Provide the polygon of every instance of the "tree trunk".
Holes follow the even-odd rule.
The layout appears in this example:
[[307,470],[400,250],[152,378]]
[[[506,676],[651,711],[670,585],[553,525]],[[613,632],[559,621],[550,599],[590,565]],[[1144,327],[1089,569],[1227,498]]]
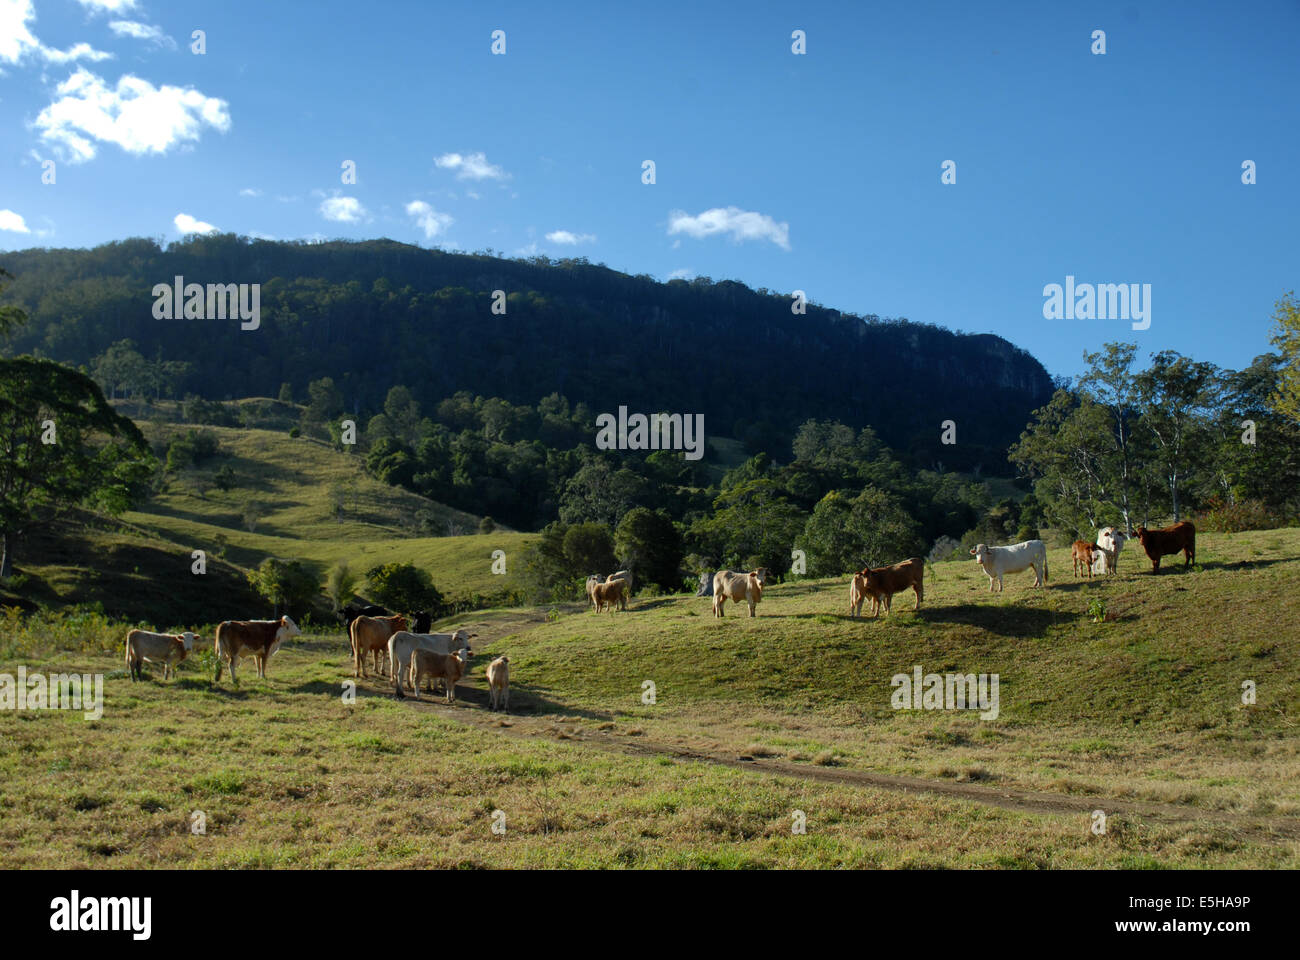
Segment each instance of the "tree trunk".
[[12,553],[10,549],[11,536],[8,532],[0,533],[0,580],[6,580],[12,576]]

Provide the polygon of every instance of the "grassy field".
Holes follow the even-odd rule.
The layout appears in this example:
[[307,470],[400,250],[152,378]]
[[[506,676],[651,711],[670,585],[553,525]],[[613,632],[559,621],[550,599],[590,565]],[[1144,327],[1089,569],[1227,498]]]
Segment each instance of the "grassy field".
[[[210,624],[227,617],[269,615],[271,609],[248,588],[243,572],[269,557],[313,561],[322,572],[344,560],[360,574],[376,564],[398,560],[426,568],[446,599],[500,595],[514,586],[511,561],[520,557],[531,536],[500,528],[489,534],[477,534],[480,519],[365,476],[357,456],[339,452],[317,440],[290,437],[282,430],[206,427],[218,437],[219,453],[191,474],[176,476],[139,511],[127,513],[117,522],[88,517],[37,530],[18,546],[19,586],[0,589],[0,606],[19,598],[56,608],[73,604],[97,604],[120,618],[169,626]],[[239,485],[226,493],[211,486],[211,478],[223,465],[235,470]],[[141,427],[150,441],[189,429],[177,424],[146,422]],[[204,549],[209,557],[207,579],[190,574],[191,550]],[[244,507],[252,499],[263,511],[250,531],[244,523]],[[507,575],[492,573],[492,552],[505,551]],[[417,520],[423,516],[435,535],[420,535]],[[333,509],[332,497],[342,495],[342,514]]]
[[[13,866],[1187,867],[1300,866],[1300,651],[1300,529],[1199,537],[1199,566],[1150,577],[1145,557],[1126,549],[1118,577],[1073,582],[1066,550],[1052,550],[1050,588],[1036,592],[1021,574],[998,596],[973,562],[936,564],[919,614],[901,594],[888,620],[848,620],[845,580],[805,581],[770,587],[755,617],[711,618],[706,598],[637,599],[627,612],[596,616],[578,607],[486,611],[458,621],[477,631],[474,666],[457,703],[395,701],[382,677],[361,681],[353,704],[342,696],[350,670],[342,633],[306,636],[278,653],[264,682],[245,664],[240,688],[211,686],[210,663],[185,663],[176,681],[131,684],[122,670],[114,627],[101,621],[74,629],[0,620],[5,669],[105,671],[105,714],[97,721],[54,711],[0,713],[0,854]],[[982,721],[971,711],[890,709],[891,677],[919,665],[928,672],[999,675],[1000,716]],[[512,657],[512,715],[487,712],[482,675],[489,653]],[[203,811],[206,835],[189,832],[193,811]],[[1093,834],[1094,810],[1106,813],[1106,832]],[[1241,702],[1244,681],[1255,684],[1255,704]],[[654,682],[655,703],[642,702],[645,680]],[[801,811],[807,833],[792,832]]]

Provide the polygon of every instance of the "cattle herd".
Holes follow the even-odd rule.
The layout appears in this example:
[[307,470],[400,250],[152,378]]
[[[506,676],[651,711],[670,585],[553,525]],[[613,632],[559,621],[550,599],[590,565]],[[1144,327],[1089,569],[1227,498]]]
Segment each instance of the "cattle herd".
[[[429,633],[433,616],[425,610],[410,615],[392,614],[380,606],[349,604],[340,612],[351,642],[354,678],[365,678],[368,658],[377,674],[391,673],[395,697],[404,697],[403,676],[418,700],[422,681],[430,693],[436,680],[443,688],[445,703],[455,702],[455,685],[468,673],[473,634],[461,628],[451,633]],[[254,658],[259,678],[265,678],[267,662],[285,640],[302,632],[286,614],[274,620],[232,620],[219,623],[215,635],[216,683],[228,663],[231,681],[237,684],[236,667],[241,656]],[[924,559],[915,557],[887,566],[861,569],[851,577],[849,616],[857,619],[867,598],[872,600],[872,617],[891,612],[892,595],[911,588],[915,594],[914,609],[919,609],[924,595]],[[1007,546],[978,545],[969,551],[989,579],[990,591],[1004,589],[1003,576],[1033,569],[1036,587],[1044,586],[1048,577],[1046,543],[1038,538]],[[131,629],[125,640],[125,662],[132,680],[140,679],[143,662],[162,664],[164,680],[170,677],[177,664],[202,645],[202,638],[190,631],[174,635]],[[714,617],[723,618],[725,602],[746,603],[753,618],[769,576],[765,567],[750,572],[726,570],[701,574],[699,596],[712,596]],[[1116,573],[1122,547],[1131,538],[1114,526],[1099,529],[1096,542],[1076,541],[1071,545],[1074,577]],[[1186,567],[1195,562],[1195,526],[1188,520],[1154,531],[1140,525],[1135,535],[1152,564],[1152,574],[1159,572],[1162,556],[1183,552]],[[590,575],[585,583],[588,599],[595,612],[625,610],[632,587],[632,572],[623,569],[607,576]],[[490,710],[509,709],[509,658],[499,655],[486,667]]]

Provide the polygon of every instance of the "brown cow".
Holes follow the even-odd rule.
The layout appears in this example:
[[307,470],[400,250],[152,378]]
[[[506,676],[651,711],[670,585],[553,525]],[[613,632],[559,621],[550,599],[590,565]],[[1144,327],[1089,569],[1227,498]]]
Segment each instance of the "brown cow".
[[910,587],[915,591],[916,597],[914,610],[918,610],[923,597],[924,560],[918,556],[892,565],[878,568],[864,568],[860,574],[864,580],[866,589],[875,599],[873,617],[878,616],[882,601],[886,613],[890,613],[892,602],[892,595]]
[[861,616],[861,607],[868,594],[865,580],[861,573],[855,573],[851,581],[849,597],[849,617],[854,618]]
[[285,615],[278,620],[234,621],[224,621],[217,626],[214,645],[217,663],[214,683],[220,681],[223,661],[229,663],[231,680],[237,684],[236,665],[241,656],[252,656],[256,660],[259,678],[265,678],[267,661],[285,639],[302,633],[289,616]]
[[1149,530],[1143,526],[1138,528],[1137,535],[1145,552],[1152,562],[1152,574],[1159,574],[1161,556],[1184,552],[1186,568],[1195,562],[1195,527],[1191,521],[1182,521],[1169,527],[1159,530]]
[[604,583],[593,584],[591,588],[593,602],[598,613],[607,605],[612,610],[617,606],[621,609],[626,610],[626,600],[624,592],[626,585],[626,581],[620,579]]
[[376,673],[383,675],[381,655],[387,655],[389,637],[399,632],[409,629],[408,619],[400,614],[386,617],[358,616],[350,626],[350,637],[354,660],[354,677],[366,677],[365,662],[367,654],[373,654]]
[[1072,544],[1072,558],[1075,577],[1078,577],[1081,564],[1086,571],[1088,578],[1092,579],[1094,558],[1096,554],[1100,549],[1098,544],[1085,541],[1077,540]]

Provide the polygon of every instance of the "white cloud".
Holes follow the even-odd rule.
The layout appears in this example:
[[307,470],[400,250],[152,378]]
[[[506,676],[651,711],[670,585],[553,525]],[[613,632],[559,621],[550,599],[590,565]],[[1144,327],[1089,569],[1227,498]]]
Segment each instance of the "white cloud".
[[335,196],[327,198],[320,204],[319,211],[324,218],[331,221],[346,223],[357,223],[369,214],[357,198],[344,196]]
[[102,78],[81,67],[57,88],[58,98],[38,114],[34,125],[41,130],[41,139],[63,150],[70,162],[78,163],[92,159],[97,153],[96,141],[116,144],[131,154],[164,153],[183,142],[198,140],[204,125],[225,133],[232,126],[227,101],[206,96],[197,90],[166,85],[158,87],[139,77],[124,74],[111,89]]
[[440,234],[454,223],[454,218],[447,214],[436,211],[431,205],[424,201],[412,201],[405,206],[405,212],[410,216],[416,219],[417,224],[422,228],[427,239],[432,239]]
[[109,27],[116,35],[143,40],[162,46],[167,46],[175,50],[176,46],[175,41],[163,32],[160,27],[135,21],[128,21],[120,20],[110,22]]
[[185,213],[178,213],[174,218],[173,222],[177,230],[182,236],[192,234],[208,234],[217,232],[218,228],[211,224],[197,219]]
[[25,234],[31,232],[22,216],[11,210],[7,209],[0,209],[0,231],[12,232]]
[[479,180],[488,179],[506,180],[511,177],[500,167],[488,162],[483,151],[471,154],[447,153],[435,158],[435,163],[439,168],[455,170],[459,179]]
[[95,49],[85,42],[77,43],[66,51],[62,51],[42,45],[27,24],[36,20],[36,14],[31,0],[0,0],[0,61],[16,64],[28,54],[35,52],[48,62],[61,65],[81,59],[100,61],[113,58],[113,54]]
[[244,188],[239,191],[239,195],[242,197],[261,197],[263,192],[261,189],[253,188]]
[[719,234],[729,234],[733,242],[737,243],[748,240],[767,240],[786,250],[790,250],[788,222],[777,223],[769,216],[755,212],[744,211],[734,206],[723,208],[713,208],[693,217],[678,209],[669,213],[668,235],[683,233],[696,238],[703,238]]
[[138,0],[77,0],[81,5],[94,13],[122,13],[136,8]]
[[547,241],[554,243],[569,245],[575,245],[583,243],[591,243],[596,241],[596,236],[593,234],[576,234],[570,231],[564,230],[557,230],[545,235]]
[[668,280],[679,279],[691,279],[696,275],[694,270],[686,268],[680,268],[669,273],[667,278]]

